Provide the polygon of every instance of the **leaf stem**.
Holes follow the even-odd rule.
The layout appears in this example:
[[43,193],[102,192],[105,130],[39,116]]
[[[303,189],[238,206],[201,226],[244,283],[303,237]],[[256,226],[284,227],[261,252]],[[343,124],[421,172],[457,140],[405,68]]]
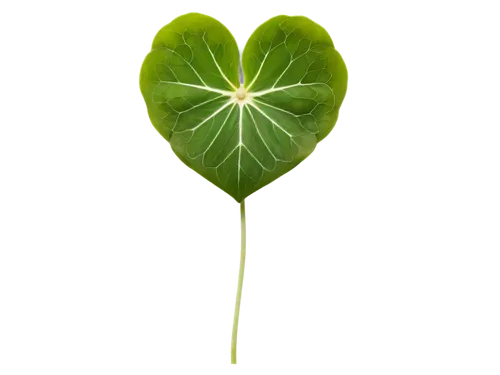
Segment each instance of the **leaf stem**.
[[238,366],[240,362],[240,335],[241,321],[243,313],[243,303],[245,296],[245,290],[248,266],[248,219],[247,212],[248,209],[246,199],[242,202],[237,204],[240,221],[239,227],[240,239],[238,246],[238,259],[236,263],[236,286],[233,299],[233,311],[231,317],[231,329],[229,333],[229,364],[232,368]]

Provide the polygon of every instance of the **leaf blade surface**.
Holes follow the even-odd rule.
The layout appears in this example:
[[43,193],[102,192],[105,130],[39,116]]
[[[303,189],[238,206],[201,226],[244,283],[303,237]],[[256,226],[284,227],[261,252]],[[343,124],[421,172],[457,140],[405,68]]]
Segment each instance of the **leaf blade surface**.
[[261,25],[251,36],[242,54],[242,66],[246,96],[242,99],[237,96],[239,57],[237,45],[229,31],[213,18],[199,14],[187,14],[176,19],[160,30],[154,40],[152,50],[146,58],[141,69],[140,86],[147,105],[150,118],[156,129],[169,141],[174,152],[187,165],[235,198],[238,202],[295,167],[313,151],[317,143],[329,133],[335,124],[347,85],[347,71],[327,32],[320,26],[305,17],[278,16]]

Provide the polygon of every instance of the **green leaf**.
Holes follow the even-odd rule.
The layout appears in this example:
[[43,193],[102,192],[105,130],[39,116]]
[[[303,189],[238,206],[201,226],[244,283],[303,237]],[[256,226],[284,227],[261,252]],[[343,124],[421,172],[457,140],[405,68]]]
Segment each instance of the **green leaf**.
[[329,35],[322,27],[305,17],[278,16],[267,21],[254,32],[245,46],[242,57],[243,85],[239,79],[239,51],[233,36],[223,25],[213,18],[195,12],[179,17],[161,29],[153,41],[152,51],[145,57],[140,76],[140,85],[151,121],[160,134],[167,140],[178,157],[188,166],[225,191],[239,202],[254,192],[292,169],[308,156],[316,146],[334,127],[347,87],[347,70]]

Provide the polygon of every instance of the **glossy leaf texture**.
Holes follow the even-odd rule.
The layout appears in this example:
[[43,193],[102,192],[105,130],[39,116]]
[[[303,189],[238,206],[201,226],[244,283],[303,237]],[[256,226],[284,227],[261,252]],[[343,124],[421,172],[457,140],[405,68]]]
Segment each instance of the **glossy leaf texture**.
[[191,13],[179,17],[161,29],[154,39],[152,49],[144,61],[140,76],[140,85],[151,121],[160,134],[167,140],[178,157],[188,166],[225,191],[239,202],[254,192],[292,169],[308,156],[316,146],[334,127],[347,87],[347,70],[329,35],[322,27],[305,17],[277,16],[262,24],[252,35],[246,45],[242,57],[243,83],[240,90],[238,47],[231,33],[217,20],[201,14]]

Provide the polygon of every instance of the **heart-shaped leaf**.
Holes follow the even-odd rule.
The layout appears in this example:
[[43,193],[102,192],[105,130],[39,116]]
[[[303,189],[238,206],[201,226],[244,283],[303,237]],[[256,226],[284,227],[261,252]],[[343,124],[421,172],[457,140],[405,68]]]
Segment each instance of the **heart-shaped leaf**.
[[243,82],[240,86],[238,47],[231,33],[216,19],[192,12],[177,18],[159,31],[153,42],[152,50],[145,59],[140,73],[140,85],[152,123],[161,135],[167,140],[178,157],[188,166],[241,202],[244,198],[292,169],[308,156],[334,126],[347,88],[347,70],[329,35],[322,27],[305,17],[277,16],[264,23],[253,33],[246,45],[242,57]]

